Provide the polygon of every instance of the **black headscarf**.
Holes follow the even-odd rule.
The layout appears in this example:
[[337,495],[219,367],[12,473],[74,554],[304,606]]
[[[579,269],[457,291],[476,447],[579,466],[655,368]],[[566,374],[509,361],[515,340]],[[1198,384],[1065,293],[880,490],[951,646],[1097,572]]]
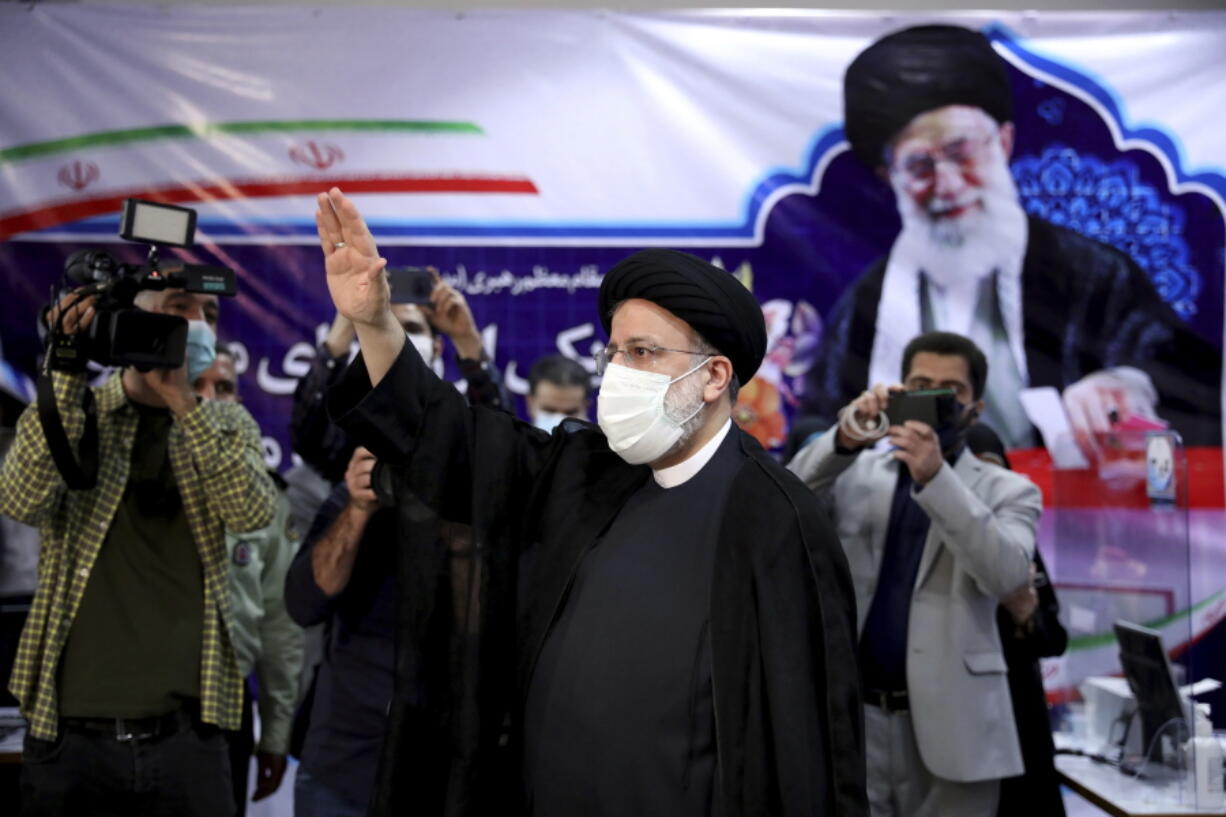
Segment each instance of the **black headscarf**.
[[870,167],[881,166],[886,145],[918,114],[950,105],[965,105],[980,108],[1000,123],[1012,120],[1011,92],[1004,61],[998,56],[985,36],[971,29],[946,25],[928,25],[908,28],[885,36],[860,53],[848,68],[844,78],[844,116],[846,136],[858,158]]
[[758,369],[766,351],[767,336],[761,306],[745,286],[730,273],[687,253],[669,249],[649,249],[637,252],[618,263],[603,278],[599,296],[600,317],[606,333],[610,330],[612,309],[623,300],[644,299],[657,304],[683,320],[731,361],[740,383],[747,383]]
[[994,456],[1001,466],[1011,470],[1011,466],[1003,442],[993,429],[981,422],[975,422],[967,430],[965,437],[966,445],[975,456],[988,455]]

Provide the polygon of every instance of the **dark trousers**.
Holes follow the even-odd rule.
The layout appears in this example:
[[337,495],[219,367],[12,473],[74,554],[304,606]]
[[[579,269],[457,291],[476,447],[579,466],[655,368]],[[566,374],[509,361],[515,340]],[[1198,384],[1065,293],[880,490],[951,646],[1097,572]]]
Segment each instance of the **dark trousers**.
[[254,749],[254,733],[253,700],[250,688],[244,685],[244,693],[242,723],[238,732],[225,732],[228,748],[233,796],[236,804],[235,817],[245,817],[250,765]]
[[220,730],[185,716],[183,724],[162,729],[153,735],[118,739],[117,732],[62,724],[56,741],[46,741],[27,735],[24,743],[22,780],[22,804],[25,817],[62,817],[66,815],[168,817],[224,817],[234,812],[227,746]]

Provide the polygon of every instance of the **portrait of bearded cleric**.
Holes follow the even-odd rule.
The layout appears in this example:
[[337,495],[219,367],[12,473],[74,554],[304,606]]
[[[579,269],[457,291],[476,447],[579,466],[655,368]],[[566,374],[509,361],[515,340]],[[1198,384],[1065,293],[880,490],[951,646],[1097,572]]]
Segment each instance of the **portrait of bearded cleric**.
[[1126,253],[1025,212],[1009,164],[1015,141],[1010,84],[1005,64],[984,35],[958,26],[932,25],[904,29],[877,40],[854,59],[844,75],[845,133],[854,155],[892,189],[902,226],[887,255],[870,265],[841,295],[826,320],[803,411],[813,423],[832,422],[837,409],[873,382],[897,382],[905,342],[924,331],[943,330],[970,336],[990,358],[984,419],[1012,449],[1042,444],[1017,395],[1024,389],[1049,385],[1059,390],[1072,430],[1083,440],[1119,427],[1174,427],[1189,445],[1219,445],[1221,356],[1161,299],[1145,272]]

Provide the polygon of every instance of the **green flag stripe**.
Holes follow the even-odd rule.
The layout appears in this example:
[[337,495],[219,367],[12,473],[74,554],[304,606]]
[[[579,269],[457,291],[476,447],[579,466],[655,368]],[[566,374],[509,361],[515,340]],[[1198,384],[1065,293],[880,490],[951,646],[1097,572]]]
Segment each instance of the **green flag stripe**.
[[24,144],[0,150],[0,164],[8,163],[70,151],[168,139],[201,138],[222,134],[246,134],[302,132],[419,133],[450,133],[480,135],[484,133],[480,126],[470,122],[417,120],[269,120],[182,125],[176,124],[98,132],[60,139]]
[[[1140,622],[1144,626],[1152,629],[1159,630],[1180,619],[1187,618],[1221,598],[1226,590],[1217,592],[1188,609],[1145,622]],[[1082,651],[1107,646],[1116,642],[1115,632],[1101,634],[1087,635],[1069,639],[1067,652]]]

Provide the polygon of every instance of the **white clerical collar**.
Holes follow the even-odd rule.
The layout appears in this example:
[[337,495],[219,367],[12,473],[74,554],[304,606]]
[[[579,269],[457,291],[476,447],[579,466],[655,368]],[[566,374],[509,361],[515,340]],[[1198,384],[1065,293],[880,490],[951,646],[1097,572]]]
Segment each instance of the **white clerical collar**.
[[700,449],[685,460],[675,465],[660,469],[653,469],[653,476],[658,485],[666,489],[676,487],[686,482],[697,474],[711,459],[731,429],[731,419],[728,419],[717,433]]

